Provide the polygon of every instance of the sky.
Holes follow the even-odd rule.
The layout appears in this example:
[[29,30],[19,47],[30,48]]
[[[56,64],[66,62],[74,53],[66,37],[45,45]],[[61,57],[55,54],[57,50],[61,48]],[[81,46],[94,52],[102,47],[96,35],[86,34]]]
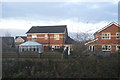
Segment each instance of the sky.
[[62,1],[64,0],[59,1],[52,0],[51,2],[47,0],[43,1],[39,0],[33,0],[35,1],[29,0],[20,1],[16,0],[2,0],[0,3],[0,36],[4,35],[7,32],[11,33],[12,36],[19,35],[25,35],[25,34],[32,26],[36,26],[53,25],[67,25],[68,31],[69,33],[74,32],[88,32],[93,33],[98,30],[104,27],[110,23],[113,22],[117,22],[118,20],[118,1],[120,0],[94,0],[94,2],[91,0],[84,0],[86,1],[78,0],[70,0]]

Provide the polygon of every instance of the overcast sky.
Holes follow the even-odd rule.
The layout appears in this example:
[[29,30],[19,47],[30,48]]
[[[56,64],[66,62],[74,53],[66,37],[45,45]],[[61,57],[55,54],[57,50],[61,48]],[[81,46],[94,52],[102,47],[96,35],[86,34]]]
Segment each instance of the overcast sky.
[[[31,27],[32,26],[52,25],[67,25],[68,27],[68,31],[71,32],[94,32],[103,27],[114,21],[115,22],[119,21],[118,20],[118,4],[117,0],[98,1],[90,2],[92,1],[87,0],[84,2],[79,2],[79,0],[75,1],[77,2],[68,2],[70,1],[64,2],[65,1],[58,2],[52,1],[54,2],[36,2],[38,1],[32,2],[13,2],[15,1],[10,2],[6,1],[7,2],[1,2],[0,5],[0,14],[2,14],[0,17],[0,29],[3,30],[4,29],[11,33],[12,35],[24,35]],[[21,30],[20,32],[16,30]],[[3,34],[1,30],[1,32],[0,34]],[[12,32],[9,31],[12,30]],[[14,32],[13,30],[14,28]],[[17,34],[16,33],[17,31]]]

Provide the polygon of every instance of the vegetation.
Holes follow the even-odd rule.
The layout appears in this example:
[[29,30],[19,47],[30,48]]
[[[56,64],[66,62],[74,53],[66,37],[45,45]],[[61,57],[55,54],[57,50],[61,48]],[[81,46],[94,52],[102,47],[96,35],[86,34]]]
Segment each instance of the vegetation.
[[[12,56],[15,54],[15,58],[13,57],[10,58],[6,57],[3,58],[3,72],[2,70],[3,79],[6,78],[116,78],[120,77],[120,54],[118,53],[117,53],[110,55],[105,56],[101,55],[95,55],[87,56],[83,54],[80,54],[79,57],[75,57],[74,58],[75,54],[68,56],[68,58],[67,59],[62,56],[65,56],[61,53],[56,51],[52,51],[50,52],[46,52],[42,54],[38,54],[34,52],[25,52],[18,55],[17,53],[17,58],[15,53],[13,53]],[[73,52],[75,53],[74,50]]]

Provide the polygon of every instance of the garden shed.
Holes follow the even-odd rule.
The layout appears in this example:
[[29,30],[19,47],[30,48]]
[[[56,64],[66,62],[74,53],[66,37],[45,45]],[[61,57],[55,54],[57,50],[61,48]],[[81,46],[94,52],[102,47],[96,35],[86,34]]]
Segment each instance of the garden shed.
[[42,53],[44,51],[43,46],[42,44],[34,41],[26,41],[26,42],[19,45],[19,52],[28,51],[34,51],[40,53]]

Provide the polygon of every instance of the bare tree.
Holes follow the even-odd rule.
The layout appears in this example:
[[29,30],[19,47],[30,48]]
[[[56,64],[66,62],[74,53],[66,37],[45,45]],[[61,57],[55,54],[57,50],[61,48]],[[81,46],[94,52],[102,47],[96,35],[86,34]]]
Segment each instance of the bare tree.
[[5,31],[5,37],[11,37],[11,33],[7,31],[6,33]]
[[92,33],[84,32],[85,33],[80,32],[78,33],[76,33],[76,37],[77,41],[84,42],[88,40],[92,40],[93,38],[93,34]]

